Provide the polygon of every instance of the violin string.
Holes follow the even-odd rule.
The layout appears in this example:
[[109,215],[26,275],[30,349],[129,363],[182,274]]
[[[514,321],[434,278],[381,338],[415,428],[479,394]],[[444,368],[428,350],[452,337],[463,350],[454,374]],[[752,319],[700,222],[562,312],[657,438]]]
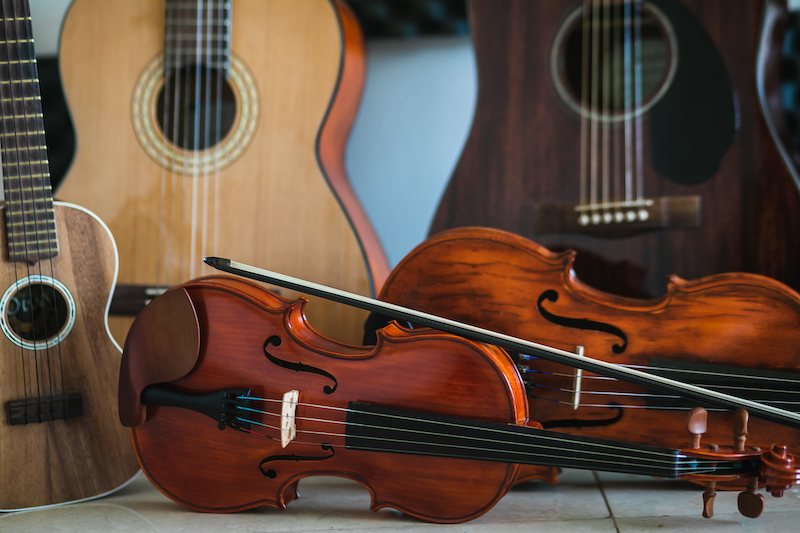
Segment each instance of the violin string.
[[[714,371],[660,367],[643,365],[625,364],[620,364],[621,367],[643,370],[652,370],[676,373],[687,373],[702,376],[714,376],[746,380],[751,380],[778,381],[787,383],[800,385],[800,379],[787,378],[770,376],[761,376],[745,374],[738,374]],[[552,375],[560,377],[574,378],[574,374],[568,374],[553,372],[547,372],[529,368],[520,370],[523,373],[536,373]],[[619,381],[615,378],[602,376],[590,376],[584,375],[581,379],[608,380]],[[527,356],[526,360],[535,359]]]
[[[536,438],[552,441],[566,450],[574,450],[568,445],[594,446],[596,450],[583,450],[579,453],[606,458],[615,458],[604,462],[612,465],[634,467],[665,465],[675,466],[676,471],[698,473],[702,471],[717,472],[741,468],[737,465],[725,465],[700,469],[696,466],[680,464],[685,461],[698,464],[704,460],[681,454],[676,455],[671,451],[633,449],[637,453],[645,453],[653,456],[636,463],[629,462],[631,449],[616,444],[595,443],[537,434]],[[529,448],[539,448],[548,449],[553,447],[544,444],[530,443],[510,443],[505,440],[463,435],[458,438]],[[364,427],[372,429],[385,430],[397,429],[390,426],[378,426],[367,424],[349,423],[343,420],[322,419],[307,417],[296,417],[297,420]],[[461,428],[471,428],[467,425],[441,421],[422,420],[410,417],[383,413],[368,413],[377,416],[395,418],[412,422],[425,422],[445,426]],[[359,438],[402,444],[425,444],[425,442],[365,435],[359,435]],[[434,444],[452,449],[461,449],[495,453],[498,449],[456,444]],[[344,433],[308,430],[297,428],[296,433],[344,438]],[[562,459],[562,456],[537,452],[523,451],[514,453],[520,456],[554,459]],[[449,433],[403,428],[403,431],[438,437],[452,437]],[[298,403],[300,405],[360,413],[364,411],[319,405]],[[510,436],[517,436],[517,434],[498,428],[480,428],[489,432]],[[237,417],[242,422],[252,423],[280,432],[280,428],[248,419]],[[573,456],[569,459],[589,462],[594,460],[589,457]],[[626,452],[626,456],[599,450],[605,447],[616,452]],[[318,445],[319,443],[292,441],[298,444]],[[280,414],[262,411],[263,414],[281,417]],[[401,451],[403,450],[376,449],[373,451]],[[275,440],[271,437],[257,432],[248,431]],[[247,408],[251,413],[260,411]],[[268,400],[276,403],[282,400]],[[472,459],[476,457],[464,457]]]
[[[349,413],[366,414],[378,417],[401,420],[408,422],[420,422],[461,429],[471,429],[469,425],[463,423],[422,419],[398,414],[369,412],[357,409],[302,402],[297,402],[296,405],[301,406]],[[588,442],[578,439],[570,438],[573,436],[558,434],[560,436],[537,434],[537,438],[563,444],[590,446],[618,451],[631,450],[616,443]],[[296,420],[344,425],[347,421],[333,419],[295,416]],[[636,448],[635,452],[664,457],[673,457],[671,450],[665,451],[660,449],[646,450]],[[488,433],[498,434],[502,436],[517,436],[517,433],[501,428],[479,428]],[[283,403],[283,400],[262,398],[247,396],[242,396],[238,399],[278,403]],[[449,436],[451,434],[403,428],[404,431],[437,436]],[[282,417],[281,414],[238,406],[237,409],[273,416]],[[462,438],[475,440],[492,441],[502,444],[508,441],[480,437],[462,436]],[[374,426],[366,424],[354,424],[364,427],[369,427],[375,429],[395,429],[390,426]],[[525,444],[529,446],[538,447],[538,444]],[[310,431],[297,429],[298,433]],[[600,452],[588,452],[596,454]]]

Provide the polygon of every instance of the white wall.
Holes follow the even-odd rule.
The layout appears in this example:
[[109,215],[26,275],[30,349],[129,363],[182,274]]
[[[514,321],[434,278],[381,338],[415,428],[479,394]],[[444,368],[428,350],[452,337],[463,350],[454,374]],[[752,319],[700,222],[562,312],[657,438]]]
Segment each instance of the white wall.
[[368,72],[362,104],[351,135],[346,156],[346,166],[354,188],[383,243],[392,267],[425,238],[440,197],[459,156],[469,130],[475,103],[476,77],[474,58],[470,41],[465,37],[450,38],[421,38],[410,40],[375,41],[369,44],[367,50]]

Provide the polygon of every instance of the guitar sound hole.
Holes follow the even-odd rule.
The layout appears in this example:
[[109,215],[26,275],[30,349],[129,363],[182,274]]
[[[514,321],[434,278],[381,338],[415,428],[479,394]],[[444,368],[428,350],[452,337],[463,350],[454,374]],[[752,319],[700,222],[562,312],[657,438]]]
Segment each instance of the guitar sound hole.
[[56,336],[63,329],[69,318],[68,304],[63,294],[57,289],[50,285],[39,283],[31,283],[20,289],[12,295],[6,306],[6,319],[9,326],[16,335],[25,341],[35,342],[46,341]]
[[225,78],[224,72],[217,69],[209,69],[203,66],[189,65],[170,71],[158,95],[156,105],[156,118],[165,137],[175,146],[187,150],[201,151],[216,145],[228,134],[234,123],[236,115],[236,102],[233,90]]
[[[579,9],[570,16],[557,34],[554,44],[554,73],[557,89],[570,106],[583,114],[591,113],[594,118],[609,121],[621,120],[627,115],[642,113],[656,102],[665,91],[674,72],[677,53],[673,32],[669,23],[653,5],[622,2],[589,7],[584,17],[584,9]],[[584,33],[584,23],[588,23],[588,30]],[[584,37],[588,37],[588,45],[584,46]],[[641,52],[637,57],[637,47]]]

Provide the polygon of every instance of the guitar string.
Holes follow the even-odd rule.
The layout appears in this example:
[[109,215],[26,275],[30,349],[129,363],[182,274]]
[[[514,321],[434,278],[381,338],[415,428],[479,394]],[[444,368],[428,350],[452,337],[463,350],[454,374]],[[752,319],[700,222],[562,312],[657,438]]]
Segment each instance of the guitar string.
[[[613,217],[616,222],[622,222],[625,216],[618,203],[625,199],[622,191],[623,170],[622,163],[624,158],[619,155],[622,149],[622,131],[616,124],[611,127],[613,141],[612,154],[613,168],[612,172],[613,180],[613,198],[615,203]],[[612,18],[614,22],[612,57],[611,78],[612,92],[613,96],[612,103],[616,114],[621,103],[618,94],[620,84],[618,77],[621,67],[621,41],[622,31],[616,31],[616,26],[621,21],[622,5],[614,2],[612,10]]]
[[[212,24],[214,20],[214,0],[209,0],[209,4],[205,10],[205,29],[204,44],[201,51],[198,45],[198,54],[205,54],[205,95],[203,101],[204,110],[203,131],[203,152],[210,150],[210,135],[211,91],[212,63],[214,55]],[[201,271],[203,270],[202,257],[208,253],[207,242],[208,220],[209,216],[208,207],[208,183],[210,174],[207,164],[203,163],[201,223],[200,248],[200,255],[197,259],[193,256],[193,265],[197,262]]]
[[599,121],[597,116],[599,105],[599,59],[600,50],[599,41],[601,20],[600,19],[601,11],[599,5],[599,0],[593,0],[592,8],[591,49],[591,89],[590,122],[591,129],[590,138],[591,161],[590,176],[590,203],[592,220],[600,214],[596,212],[598,200],[598,156]]
[[637,6],[635,10],[635,26],[634,45],[635,57],[634,61],[635,75],[634,85],[635,91],[635,105],[636,113],[635,117],[636,129],[636,181],[637,199],[641,205],[643,198],[643,137],[642,114],[640,111],[644,104],[643,100],[642,75],[642,35],[641,31],[643,5],[641,0],[636,0]]
[[[606,461],[612,464],[630,466],[641,466],[647,461],[654,463],[673,464],[678,459],[696,459],[679,452],[663,448],[643,449],[634,444],[627,446],[613,441],[605,442],[593,442],[573,438],[569,435],[555,433],[551,434],[537,433],[535,428],[531,428],[530,436],[542,441],[552,442],[559,449],[576,452],[575,446],[583,446],[590,449],[578,452],[588,455],[617,458],[629,461],[631,452],[653,457],[643,458],[641,463],[630,463],[614,460]],[[377,425],[348,422],[334,419],[296,416],[294,420],[361,427],[390,431],[395,430],[436,437],[454,437],[451,433],[446,433],[446,428],[475,429],[470,424],[464,423],[425,419],[410,416],[387,413],[379,413],[333,406],[298,402],[299,406],[350,413],[365,414],[379,418],[400,420],[405,422],[422,423],[440,428],[440,432],[422,429],[400,428],[389,425]],[[503,439],[466,435],[456,435],[459,439],[517,446],[528,448],[550,448],[554,447],[538,443],[511,443]],[[501,437],[518,437],[519,433],[500,427],[480,427],[479,431]],[[425,441],[416,441],[359,435],[359,438],[365,438],[410,444],[425,444]],[[347,433],[335,433],[316,431],[298,428],[295,432],[328,436],[345,437]],[[267,403],[282,403],[284,400],[247,396],[240,396],[241,400],[261,401]],[[239,410],[282,418],[281,414],[238,406]],[[445,446],[491,452],[499,451],[494,448],[484,448],[454,445],[433,444],[440,446]],[[252,420],[236,417],[241,421],[251,423],[280,431],[280,428]],[[530,456],[557,458],[560,456],[548,456],[540,453],[514,452]],[[728,469],[740,469],[740,465],[725,465],[725,468],[712,469],[708,471],[718,471]],[[587,457],[571,457],[576,460],[589,461]]]
[[[219,16],[218,20],[228,21],[223,31],[224,39],[220,44],[222,51],[221,55],[224,59],[221,72],[227,80],[230,67],[232,28],[232,2],[228,1],[218,3]],[[219,223],[221,219],[220,212],[220,197],[221,193],[220,186],[220,176],[221,150],[217,148],[215,152],[214,197],[214,224],[213,249],[216,254],[218,247]],[[222,138],[222,104],[223,76],[218,74],[216,80],[217,86],[216,115],[215,148],[220,146]]]
[[201,171],[200,166],[199,146],[201,125],[200,114],[202,103],[201,97],[202,77],[202,51],[203,47],[202,38],[204,0],[198,0],[195,9],[195,36],[194,65],[190,68],[194,75],[194,109],[193,124],[191,128],[192,134],[192,155],[193,165],[191,177],[191,199],[189,257],[189,279],[195,279],[198,224],[198,188]]
[[[582,21],[582,55],[581,68],[582,72],[581,81],[581,106],[587,105],[589,101],[588,89],[589,81],[589,49],[590,37],[589,33],[590,27],[590,5],[589,0],[584,0],[583,4]],[[589,167],[588,156],[588,139],[589,133],[587,116],[585,112],[581,112],[581,119],[580,174],[580,201],[582,206],[588,204],[588,171]]]
[[[612,72],[608,70],[610,57],[610,35],[612,28],[612,21],[610,13],[610,0],[603,0],[603,18],[602,33],[603,47],[601,71],[602,75],[602,106],[601,117],[607,119],[610,115],[610,98],[611,92],[610,85]],[[610,215],[608,206],[610,191],[610,137],[611,129],[609,123],[602,123],[602,140],[603,144],[602,153],[602,187],[601,191],[603,207],[601,215],[604,223],[611,222],[605,218]]]
[[625,202],[633,201],[631,191],[633,179],[633,168],[632,151],[633,137],[631,115],[633,111],[633,106],[631,88],[632,51],[631,34],[631,7],[632,1],[624,1],[624,20],[623,24],[624,32],[624,66],[623,79],[625,99],[624,110],[625,152]]

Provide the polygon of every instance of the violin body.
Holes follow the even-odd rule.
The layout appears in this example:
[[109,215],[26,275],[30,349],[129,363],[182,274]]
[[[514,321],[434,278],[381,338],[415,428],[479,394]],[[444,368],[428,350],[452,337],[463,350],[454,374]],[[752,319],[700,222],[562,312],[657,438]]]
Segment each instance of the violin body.
[[[673,276],[664,297],[644,301],[604,293],[581,283],[572,268],[576,252],[554,253],[520,236],[487,228],[462,228],[441,233],[418,246],[394,268],[380,296],[382,300],[572,352],[583,346],[584,355],[764,402],[794,411],[800,388],[800,295],[772,279],[750,274],[723,274],[689,282]],[[544,428],[582,435],[670,446],[686,440],[686,413],[694,406],[679,399],[541,360],[529,360],[516,356],[527,389],[530,408]],[[800,431],[752,418],[748,445],[767,447],[772,439],[794,446],[800,444]],[[711,411],[704,443],[729,444],[733,413]]]
[[[614,114],[591,125],[573,107],[582,85],[566,74],[570,65],[580,78],[580,44],[575,62],[556,43],[581,38],[573,23],[581,5],[622,6],[622,2],[580,2],[572,0],[473,0],[469,4],[478,80],[476,109],[469,137],[435,214],[429,235],[453,228],[469,226],[493,227],[528,237],[552,250],[577,250],[574,268],[583,282],[605,292],[637,298],[665,295],[667,275],[676,274],[690,280],[724,272],[761,273],[800,291],[800,177],[781,138],[778,69],[782,41],[781,20],[785,2],[776,0],[650,0],[641,2],[651,22],[644,45],[663,52],[667,65],[655,65],[661,78],[641,114],[639,129]],[[582,203],[620,202],[628,197],[613,185],[630,173],[639,156],[641,186],[629,198],[669,203],[671,198],[687,200],[694,210],[684,219],[682,208],[655,210],[645,222],[604,222],[605,215],[629,214],[621,207],[591,208],[598,219],[577,228],[578,214],[566,216],[568,204]],[[586,199],[581,200],[581,172],[596,173],[595,188],[586,185]],[[600,38],[593,50],[606,46]],[[641,146],[636,146],[635,133],[640,134]]]
[[[514,424],[524,423],[528,417],[524,389],[505,351],[432,330],[410,332],[393,325],[381,333],[377,347],[358,347],[340,344],[321,336],[310,328],[303,313],[304,301],[289,302],[249,282],[213,276],[179,286],[153,301],[135,320],[124,351],[120,384],[120,413],[124,424],[130,425],[135,451],[145,474],[161,492],[182,505],[199,511],[226,512],[264,505],[282,508],[295,497],[296,480],[311,475],[332,475],[352,478],[370,489],[373,509],[390,506],[426,520],[455,523],[484,514],[506,491],[518,475],[519,465],[347,450],[339,432],[345,416],[338,411],[313,409],[315,403],[346,409],[349,400]],[[204,392],[233,387],[250,390],[248,396],[279,399],[286,391],[299,390],[297,437],[285,448],[276,440],[227,427],[223,431],[206,415],[182,408],[141,404],[139,399],[145,386],[161,382],[183,392]],[[250,429],[263,430],[256,422],[276,425],[278,418],[257,414]],[[328,415],[335,423],[307,420]],[[265,409],[281,412],[278,406]]]

